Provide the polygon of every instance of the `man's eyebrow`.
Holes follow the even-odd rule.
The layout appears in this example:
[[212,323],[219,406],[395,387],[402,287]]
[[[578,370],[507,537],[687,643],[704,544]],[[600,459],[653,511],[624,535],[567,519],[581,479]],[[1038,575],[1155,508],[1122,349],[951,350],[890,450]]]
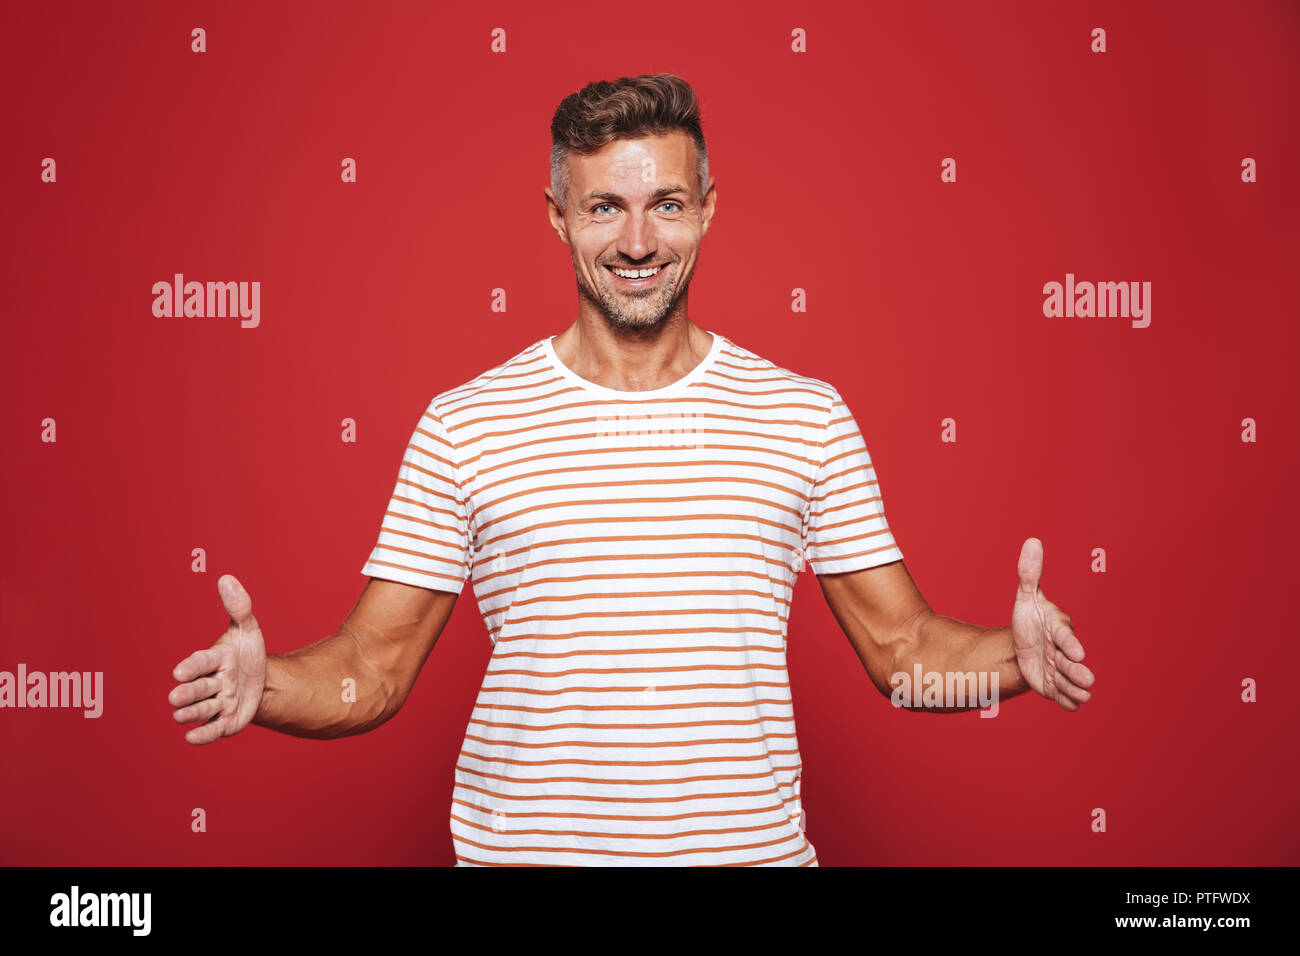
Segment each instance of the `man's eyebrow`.
[[[619,194],[605,191],[595,191],[587,193],[582,202],[586,202],[596,199],[614,202],[626,202],[625,198]],[[670,184],[658,188],[652,192],[650,199],[656,199],[676,193],[687,193],[686,187],[678,184]]]

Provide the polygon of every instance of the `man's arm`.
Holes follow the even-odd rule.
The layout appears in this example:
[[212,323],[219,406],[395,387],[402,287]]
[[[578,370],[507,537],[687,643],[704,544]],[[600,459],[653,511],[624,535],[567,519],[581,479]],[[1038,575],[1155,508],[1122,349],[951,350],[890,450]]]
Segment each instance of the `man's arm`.
[[[299,737],[332,738],[368,732],[398,713],[452,612],[457,594],[372,577],[338,632],[314,644],[285,654],[267,656],[266,684],[253,723]],[[344,679],[355,680],[354,701],[344,699]]]
[[[912,678],[914,665],[919,663],[923,672],[997,672],[999,701],[1030,689],[1017,664],[1010,627],[990,629],[934,614],[921,594],[902,560],[858,571],[819,575],[818,580],[830,608],[853,646],[875,686],[887,697],[893,693],[892,675],[902,673]],[[938,712],[978,709],[978,700],[967,707],[923,708]]]

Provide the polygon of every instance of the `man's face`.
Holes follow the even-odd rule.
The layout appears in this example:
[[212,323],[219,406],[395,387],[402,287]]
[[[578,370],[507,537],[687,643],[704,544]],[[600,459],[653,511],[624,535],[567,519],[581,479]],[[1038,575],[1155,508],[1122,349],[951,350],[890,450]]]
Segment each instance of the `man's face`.
[[664,135],[613,141],[592,155],[568,153],[569,185],[567,211],[561,216],[549,187],[546,191],[553,227],[570,248],[580,294],[602,311],[609,321],[624,329],[652,328],[668,317],[687,290],[695,266],[700,242],[712,219],[716,195],[711,181],[704,198],[699,195],[694,141],[684,132],[674,131]]

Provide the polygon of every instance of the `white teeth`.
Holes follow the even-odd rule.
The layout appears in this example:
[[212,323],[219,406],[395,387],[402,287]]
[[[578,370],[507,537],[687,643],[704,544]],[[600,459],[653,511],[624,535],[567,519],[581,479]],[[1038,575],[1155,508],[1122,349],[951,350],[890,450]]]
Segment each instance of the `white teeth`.
[[617,267],[612,267],[613,272],[621,277],[631,279],[646,278],[655,275],[663,266],[646,269],[636,270],[621,269]]

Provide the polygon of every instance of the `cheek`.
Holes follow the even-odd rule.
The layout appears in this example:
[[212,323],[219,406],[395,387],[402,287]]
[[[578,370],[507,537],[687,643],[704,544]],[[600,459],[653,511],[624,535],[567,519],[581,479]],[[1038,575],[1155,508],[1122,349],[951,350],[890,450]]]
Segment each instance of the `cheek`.
[[607,236],[590,234],[571,236],[574,251],[576,256],[593,269],[601,267],[595,265],[602,257],[611,252],[612,242]]
[[661,231],[659,238],[660,245],[670,250],[677,261],[685,261],[692,258],[699,250],[701,234],[692,228],[684,226]]
[[586,270],[593,273],[599,271],[602,267],[596,264],[602,250],[598,248],[587,245],[576,244],[572,247],[573,259]]

